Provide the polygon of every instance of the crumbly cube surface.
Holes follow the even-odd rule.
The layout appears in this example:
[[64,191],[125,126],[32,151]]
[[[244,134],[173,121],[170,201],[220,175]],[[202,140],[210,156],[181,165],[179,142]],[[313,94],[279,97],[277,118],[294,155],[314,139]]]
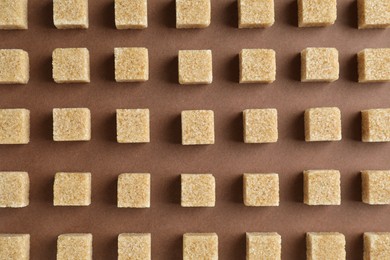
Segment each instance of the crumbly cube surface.
[[53,78],[56,83],[90,83],[90,62],[89,53],[88,49],[84,48],[58,48],[53,51],[52,58],[53,74]]
[[366,260],[379,260],[390,259],[390,233],[388,232],[365,232],[364,235],[364,254],[363,259]]
[[304,172],[304,203],[308,205],[340,205],[341,203],[340,171],[336,170],[308,170]]
[[337,141],[341,140],[342,136],[341,129],[341,113],[338,107],[322,107],[320,108],[311,108],[306,110],[304,115],[305,133],[305,139],[307,142],[314,141]]
[[274,232],[264,233],[256,232],[251,233],[246,233],[246,259],[249,260],[269,259],[270,260],[281,260],[281,237],[278,233]]
[[278,174],[274,173],[245,173],[243,176],[243,198],[245,206],[253,206],[257,207],[262,206],[279,206],[279,178]]
[[[369,82],[390,82],[390,48],[368,48],[363,50],[358,53],[358,81],[362,83]],[[390,3],[389,8],[390,10]]]
[[362,178],[362,202],[373,205],[377,205],[390,204],[390,170],[385,171],[377,170],[367,170],[361,172]]
[[274,4],[274,0],[238,0],[238,8],[239,28],[256,28],[269,27],[274,24],[275,19]]
[[211,5],[210,0],[176,0],[176,28],[204,28],[209,26],[211,18]]
[[275,81],[276,73],[276,66],[275,51],[271,49],[242,49],[239,55],[240,71],[240,76],[239,83],[271,83]]
[[211,50],[180,50],[178,54],[179,84],[211,84],[213,79],[212,70],[212,54]]
[[134,48],[114,48],[115,64],[115,80],[118,82],[143,82],[148,80],[149,76],[149,65],[148,50],[145,48],[134,47]]
[[89,141],[91,138],[91,119],[90,110],[87,108],[53,108],[53,141]]
[[337,49],[333,48],[305,48],[301,53],[301,82],[333,82],[339,78],[339,68],[338,53]]
[[365,110],[361,111],[362,121],[362,142],[390,142],[390,108],[386,109],[373,109]]
[[54,183],[54,198],[53,202],[54,206],[87,206],[91,204],[91,173],[78,173],[60,172],[56,173]]
[[28,234],[0,234],[0,259],[13,260],[29,260],[30,258],[30,235]]
[[117,29],[140,29],[147,28],[148,24],[147,17],[147,0],[115,0],[115,23]]
[[213,233],[187,233],[183,235],[183,260],[197,260],[201,259],[208,260],[218,260],[218,238],[217,234]]
[[29,56],[27,52],[23,50],[17,49],[0,49],[0,84],[27,84],[29,80]]
[[29,205],[29,177],[27,172],[0,172],[0,208],[10,207],[15,208],[25,207]]
[[15,29],[28,29],[28,9],[27,11],[28,1],[26,0],[0,0],[0,29],[4,29],[8,30]]
[[121,208],[150,208],[150,186],[151,182],[149,173],[124,173],[119,175],[118,179],[117,196],[117,206]]
[[150,130],[149,109],[116,109],[117,133],[117,139],[118,143],[146,143],[150,142]]
[[210,110],[185,110],[187,111],[182,111],[181,116],[182,138],[182,145],[197,145],[214,144],[215,140],[214,133],[214,112]]
[[319,27],[332,25],[336,21],[337,15],[337,0],[298,0],[298,27]]
[[57,243],[57,260],[67,260],[71,259],[84,260],[92,260],[92,234],[82,233],[84,234],[78,233],[74,233],[72,234],[63,234],[58,236]]
[[0,109],[0,144],[28,144],[30,137],[30,111],[26,109]]
[[57,29],[86,29],[89,27],[88,8],[88,0],[53,0],[53,14],[54,24]]
[[118,236],[118,260],[151,260],[151,233],[123,233]]
[[211,174],[181,174],[181,207],[214,207],[216,198],[215,185],[215,177]]
[[244,131],[244,143],[272,143],[277,142],[278,138],[278,134],[277,109],[247,109],[243,111],[243,119],[244,123],[243,127]]
[[306,235],[307,260],[346,260],[345,240],[345,236],[343,234],[335,232],[308,232]]
[[358,29],[375,28],[386,28],[390,27],[390,2],[387,0],[358,0]]

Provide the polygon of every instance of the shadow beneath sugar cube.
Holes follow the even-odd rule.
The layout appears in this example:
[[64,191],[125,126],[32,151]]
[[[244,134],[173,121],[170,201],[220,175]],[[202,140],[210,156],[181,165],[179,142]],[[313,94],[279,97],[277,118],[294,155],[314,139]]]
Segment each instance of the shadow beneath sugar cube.
[[[284,254],[284,256],[288,255],[290,259],[306,259],[306,233],[299,235],[299,237],[290,238],[288,241],[285,241],[291,245],[288,246],[282,246],[282,257]],[[282,244],[283,242],[283,236],[282,238]],[[288,252],[287,250],[286,248],[288,248]]]
[[353,56],[349,57],[347,61],[344,69],[341,68],[340,71],[343,71],[344,75],[345,73],[344,77],[350,81],[357,82],[358,82],[358,66],[357,55],[351,55]]
[[341,199],[354,201],[358,202],[362,202],[362,181],[360,172],[354,172],[352,178],[348,181],[348,185],[351,187],[353,187],[353,189],[346,189],[348,192],[348,194],[346,194],[346,198],[343,198]]
[[[341,9],[344,12],[341,14],[337,16],[341,17],[346,20],[347,25],[353,28],[358,28],[358,17],[357,13],[358,13],[357,1],[351,1],[348,6],[349,7]],[[340,8],[338,9],[340,10]]]
[[176,115],[168,121],[168,127],[165,132],[166,132],[168,142],[171,143],[176,144],[180,144],[182,143],[181,136],[181,115],[179,114],[177,115]]
[[105,195],[101,197],[103,198],[105,204],[107,204],[111,207],[113,207],[117,208],[117,176],[113,177],[115,178],[110,178],[110,180],[107,180],[106,183],[107,183],[104,187],[104,191],[105,192],[101,193]]
[[167,27],[172,28],[176,28],[176,9],[175,0],[169,0],[167,4],[164,6],[162,11],[160,11],[161,17],[162,18],[161,23],[166,25]]
[[246,258],[246,234],[244,233],[242,233],[235,235],[231,242],[231,246],[227,247],[224,254],[229,256],[229,259],[241,260],[245,260]]
[[293,0],[289,2],[284,4],[284,8],[281,8],[281,12],[280,17],[284,17],[282,18],[286,20],[284,22],[291,26],[296,27],[298,26],[298,10],[297,1],[295,0]]
[[287,71],[289,75],[288,76],[289,79],[296,81],[301,81],[301,55],[300,53],[296,53],[295,56],[290,59],[287,65],[288,67]]
[[237,1],[233,1],[235,2],[228,3],[226,7],[226,11],[224,12],[225,16],[225,22],[227,26],[235,28],[238,28],[238,8]]
[[104,8],[102,8],[100,14],[96,16],[96,20],[101,23],[101,25],[109,29],[116,29],[115,22],[115,8],[114,1],[110,1],[109,3],[104,6]]
[[180,175],[177,175],[172,178],[171,177],[167,186],[167,190],[163,193],[167,195],[167,201],[170,203],[180,206],[181,202],[181,179]]
[[304,141],[305,141],[305,137],[304,120],[304,112],[298,112],[298,113],[291,115],[293,116],[291,120],[287,121],[288,123],[287,122],[288,135],[292,135],[288,138],[291,138],[295,140]]
[[116,134],[116,113],[109,113],[111,114],[107,115],[103,123],[99,128],[99,132],[100,130],[104,135],[104,139],[110,142],[114,142],[117,143]]
[[[30,198],[30,202],[36,200],[40,200],[47,204],[51,206],[53,206],[53,191],[54,179],[55,173],[52,174],[39,181],[39,187],[35,188],[36,191],[38,191],[36,196],[35,193],[31,193]],[[38,199],[34,199],[35,196],[39,197]],[[31,179],[34,176],[30,176]]]
[[103,63],[104,68],[103,70],[104,72],[102,76],[106,81],[115,82],[115,64],[114,57],[113,53],[106,57]]
[[294,173],[294,175],[290,177],[290,179],[287,185],[282,185],[286,187],[280,187],[281,191],[281,195],[282,195],[280,200],[283,202],[284,200],[299,203],[303,203],[303,196],[304,198],[303,189],[303,173],[301,172],[297,172],[299,173]]
[[[169,257],[167,254],[166,256],[161,258],[162,259],[182,259],[183,257],[183,240],[182,235],[178,235],[180,234],[173,236],[172,240],[167,241],[166,246],[167,244],[167,248],[163,251],[169,252]],[[153,250],[153,246],[152,249],[152,258],[156,257],[154,256],[159,256],[159,254],[154,254]]]
[[103,240],[103,238],[98,237],[94,237],[93,254],[95,256],[100,256],[102,260],[103,259],[108,260],[115,260],[117,259],[118,237],[116,236],[111,236]]
[[166,70],[164,74],[164,81],[175,85],[175,87],[180,87],[178,80],[178,56],[176,56],[172,58],[169,58],[168,62],[166,62],[165,66],[164,66]]
[[[348,235],[346,237],[346,243],[347,247],[354,248],[364,248],[363,238],[363,234],[361,233],[356,233],[358,234]],[[347,259],[363,259],[363,250],[347,250]],[[371,230],[367,230],[365,231],[369,231]]]
[[230,129],[230,139],[236,142],[243,143],[243,117],[242,112],[239,113],[234,115],[234,119],[233,117],[229,124],[228,129]]
[[[35,76],[41,75],[40,78],[46,82],[53,83],[55,83],[53,79],[52,72],[52,58],[50,53],[50,56],[44,57],[42,57],[39,71],[37,71],[37,75]],[[50,87],[52,87],[51,85]]]
[[42,116],[42,120],[32,120],[32,117],[31,120],[31,125],[30,136],[31,134],[30,142],[33,142],[35,138],[36,139],[43,139],[49,141],[53,141],[53,120],[52,113],[51,111]]
[[243,176],[241,175],[239,175],[235,177],[230,186],[229,199],[229,201],[243,205]]
[[224,76],[230,81],[238,84],[239,82],[239,55],[235,55],[229,59],[226,63],[227,68],[225,70],[227,74]]
[[51,29],[56,29],[55,25],[54,27],[53,14],[53,1],[48,1],[43,7],[41,10],[41,11],[38,16],[39,18],[39,22],[41,25],[43,27]]
[[362,134],[361,128],[361,124],[362,122],[361,117],[361,113],[359,112],[355,113],[354,113],[348,125],[344,131],[344,134],[343,139],[352,139],[356,141],[361,142],[361,132]]

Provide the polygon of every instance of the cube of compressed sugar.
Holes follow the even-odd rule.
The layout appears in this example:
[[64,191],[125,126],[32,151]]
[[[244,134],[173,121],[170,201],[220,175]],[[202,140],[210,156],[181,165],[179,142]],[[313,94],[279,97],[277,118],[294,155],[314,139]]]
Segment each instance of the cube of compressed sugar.
[[277,109],[247,109],[243,111],[243,118],[244,126],[243,124],[244,134],[244,143],[270,143],[277,142],[278,138],[278,134]]
[[386,109],[370,109],[361,111],[362,121],[362,142],[390,142],[390,108]]
[[123,233],[118,236],[118,260],[133,260],[138,259],[147,260],[151,260],[151,233]]
[[180,50],[178,54],[178,66],[179,84],[211,84],[213,79],[212,70],[212,54],[211,50]]
[[371,170],[361,171],[362,177],[362,202],[373,205],[377,205],[390,204],[390,171]]
[[57,29],[74,29],[76,28],[85,29],[89,27],[88,8],[88,0],[53,0],[53,16],[54,24]]
[[209,26],[211,18],[211,5],[210,0],[176,0],[176,28],[204,28]]
[[87,141],[91,139],[91,119],[90,110],[87,108],[53,108],[53,141]]
[[213,233],[185,233],[183,236],[183,260],[197,260],[201,259],[214,260],[218,260],[218,238],[217,234]]
[[150,173],[124,173],[119,175],[118,180],[117,202],[117,206],[121,208],[150,208]]
[[279,206],[279,178],[278,174],[274,173],[245,173],[243,176],[243,193],[244,204],[247,206]]
[[238,27],[241,28],[256,28],[269,27],[273,24],[275,20],[274,7],[274,0],[238,0],[238,20],[239,18]]
[[247,232],[246,235],[246,259],[249,260],[267,259],[280,260],[281,258],[281,237],[277,232],[261,233],[255,232],[251,233]]
[[14,208],[25,207],[29,205],[29,177],[27,172],[0,172],[0,208],[10,207]]
[[337,0],[298,0],[298,27],[315,27],[328,26],[334,24],[337,17]]
[[117,134],[117,139],[118,143],[146,143],[150,142],[149,109],[116,109]]
[[9,260],[29,260],[30,258],[30,235],[28,234],[0,234],[0,259]]
[[307,142],[314,141],[337,141],[341,140],[342,136],[341,131],[341,113],[338,107],[322,107],[320,108],[312,108],[305,110],[304,116],[305,132],[305,139]]
[[214,112],[210,110],[187,110],[181,112],[182,141],[182,145],[195,145],[214,144],[215,140],[214,133]]
[[363,50],[358,53],[358,75],[359,73],[358,80],[360,82],[390,82],[390,48],[377,48],[375,49],[369,48]]
[[390,2],[387,0],[358,0],[358,29],[373,28],[386,28],[390,27]]
[[305,170],[304,173],[304,203],[308,205],[340,205],[341,201],[340,173],[338,170]]
[[58,48],[53,51],[52,58],[53,74],[53,78],[56,83],[90,83],[90,66],[89,51],[85,48]]
[[388,232],[365,232],[364,235],[364,257],[363,255],[364,260],[377,260],[390,259],[390,233]]
[[271,83],[275,81],[276,73],[276,68],[275,51],[271,49],[242,49],[239,55],[240,67],[240,83]]
[[60,172],[56,173],[54,183],[54,198],[53,202],[54,206],[87,206],[91,204],[91,173],[78,173]]
[[0,144],[25,144],[29,143],[30,135],[30,111],[26,109],[0,109]]
[[27,7],[28,5],[27,0],[0,0],[0,29],[4,29],[8,30],[13,29],[28,29],[28,12]]
[[215,177],[211,174],[181,174],[181,207],[214,207],[216,198],[215,191]]
[[338,51],[334,48],[305,48],[301,53],[301,82],[333,82],[339,78],[339,70]]
[[0,49],[0,84],[27,84],[29,80],[29,56],[27,52],[23,50],[17,49]]
[[149,76],[149,69],[148,50],[145,48],[114,48],[115,64],[115,80],[118,82],[143,82],[148,80]]
[[57,260],[66,260],[70,259],[87,260],[92,260],[92,234],[84,233],[74,233],[72,234],[63,234],[58,236],[57,243]]
[[307,232],[306,235],[307,259],[308,260],[330,259],[335,260],[346,260],[345,241],[345,237],[343,234],[336,232]]
[[115,23],[117,29],[140,29],[147,28],[148,24],[147,17],[147,0],[115,0]]

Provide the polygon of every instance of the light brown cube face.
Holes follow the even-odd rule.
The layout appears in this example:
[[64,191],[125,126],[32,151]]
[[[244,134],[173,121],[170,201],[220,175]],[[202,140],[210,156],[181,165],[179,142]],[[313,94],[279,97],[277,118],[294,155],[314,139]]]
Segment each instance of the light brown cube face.
[[243,125],[244,133],[244,143],[272,143],[277,142],[278,138],[278,134],[277,109],[247,109],[243,111],[243,115],[244,127]]
[[183,260],[197,260],[201,259],[214,260],[218,260],[218,238],[217,234],[213,233],[187,233],[183,235]]
[[178,56],[179,81],[180,84],[211,84],[213,79],[212,72],[212,54],[211,50],[180,50]]
[[325,106],[321,108],[311,108],[306,110],[304,115],[305,127],[305,139],[307,142],[314,141],[337,141],[341,140],[342,136],[341,131],[341,113],[339,109],[335,107],[331,107],[327,108]]
[[58,236],[57,243],[57,260],[67,260],[71,259],[86,260],[92,260],[92,234],[79,234],[75,233],[73,234],[63,234]]
[[54,206],[87,206],[91,204],[91,173],[70,173],[60,172],[56,173],[54,183],[54,200],[53,202]]
[[[390,48],[381,48],[373,49],[368,48],[363,50],[358,53],[358,66],[359,82],[363,83],[376,82],[390,82]],[[389,6],[390,9],[390,3]]]
[[0,259],[13,260],[29,260],[30,258],[30,235],[28,234],[0,234]]
[[364,110],[361,112],[362,120],[362,142],[390,142],[390,108],[388,109],[374,109]]
[[117,133],[117,139],[118,143],[146,143],[150,142],[150,137],[149,114],[149,109],[116,109]]
[[27,172],[0,172],[0,208],[10,207],[15,208],[25,207],[29,205],[29,177]]
[[334,24],[337,17],[337,0],[298,0],[298,27],[315,27],[328,26]]
[[10,30],[13,29],[28,29],[28,12],[27,7],[28,5],[27,0],[0,0],[0,29]]
[[340,175],[340,173],[338,170],[308,170],[304,172],[304,203],[308,205],[340,205],[341,201]]
[[333,82],[339,78],[339,70],[338,51],[334,48],[305,48],[301,53],[301,82]]
[[210,0],[176,0],[176,28],[204,28],[209,26],[211,18],[211,7]]
[[268,27],[273,25],[275,19],[274,10],[274,0],[238,0],[239,22],[239,28],[257,28]]
[[26,109],[0,109],[0,144],[28,144],[30,137],[30,111]]
[[91,119],[90,110],[87,108],[54,108],[53,111],[53,141],[89,141],[91,138]]
[[367,232],[365,233],[364,234],[364,260],[375,260],[390,259],[390,233],[388,232]]
[[368,204],[375,205],[379,205],[390,204],[390,171],[371,170],[361,171],[362,177],[362,198],[363,202]]
[[121,208],[150,208],[150,173],[124,173],[119,175],[118,180],[118,189],[117,194],[118,198],[117,206]]
[[335,260],[346,260],[345,241],[345,237],[343,234],[335,232],[308,232],[306,235],[307,259],[308,260],[330,259]]
[[0,84],[27,84],[29,80],[29,58],[28,53],[22,50],[18,49],[0,49]]
[[386,28],[390,27],[390,2],[387,0],[358,0],[358,21],[359,21],[358,25],[359,29],[374,28]]
[[277,233],[273,232],[271,233],[246,233],[246,259],[249,260],[268,259],[277,260],[281,260],[281,236]]
[[57,29],[85,29],[89,27],[88,10],[88,0],[53,0],[53,14],[54,24]]
[[211,174],[181,174],[181,207],[214,207],[216,198],[215,191],[215,177]]
[[240,69],[240,83],[271,83],[275,81],[276,73],[276,68],[275,51],[270,49],[244,49],[239,53]]
[[115,80],[118,82],[143,82],[149,80],[149,67],[148,50],[145,48],[135,48],[114,48],[115,64]]
[[247,206],[279,206],[279,179],[278,174],[274,173],[245,173],[243,177],[244,203]]
[[214,144],[215,140],[214,133],[214,115],[213,111],[209,110],[185,110],[187,111],[182,111],[181,115],[182,137],[182,145],[197,145]]
[[147,19],[147,0],[115,0],[115,23],[117,29],[141,29],[146,28],[148,24]]
[[53,74],[53,78],[56,83],[90,83],[90,68],[89,51],[85,48],[58,48],[53,51],[52,58]]
[[118,236],[118,260],[151,260],[151,234],[147,233],[123,233]]

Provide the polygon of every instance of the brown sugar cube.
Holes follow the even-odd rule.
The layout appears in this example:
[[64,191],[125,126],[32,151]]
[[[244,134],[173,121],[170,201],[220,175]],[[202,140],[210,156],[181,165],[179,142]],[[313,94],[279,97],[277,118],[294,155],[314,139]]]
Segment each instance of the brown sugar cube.
[[213,79],[212,70],[212,54],[211,50],[179,50],[178,54],[179,84],[211,84]]
[[28,144],[30,137],[30,111],[26,109],[0,109],[0,144]]
[[272,143],[277,142],[278,138],[278,134],[277,109],[247,109],[243,111],[243,118],[244,126],[243,124],[244,134],[244,143]]
[[239,83],[271,83],[275,81],[276,73],[276,68],[275,51],[271,49],[242,49],[239,55],[240,72],[240,76]]
[[304,176],[304,203],[308,205],[340,205],[341,203],[340,171],[336,170],[307,170],[303,172]]
[[140,29],[147,28],[148,24],[147,17],[147,0],[115,0],[115,23],[117,29]]
[[150,208],[150,173],[124,173],[119,175],[118,179],[117,204],[119,208]]
[[53,141],[89,141],[91,138],[91,119],[90,110],[87,108],[53,108]]
[[85,48],[58,48],[53,51],[52,58],[53,74],[53,78],[56,83],[90,83],[90,66],[89,51]]
[[358,81],[362,83],[377,82],[390,82],[390,48],[377,48],[375,49],[369,48],[363,50],[358,53]]
[[216,198],[215,189],[215,177],[211,174],[181,174],[181,207],[214,207]]
[[150,136],[149,109],[116,109],[117,134],[117,139],[118,143],[146,143],[150,142]]
[[89,27],[88,8],[88,0],[53,0],[53,16],[54,24],[57,29],[86,29]]
[[28,234],[0,234],[0,259],[9,260],[29,260],[30,258],[30,235]]
[[13,29],[28,29],[28,10],[27,12],[28,0],[0,0],[0,29],[10,30]]
[[143,82],[148,80],[149,76],[149,67],[148,50],[145,48],[114,48],[115,64],[115,78],[116,82]]
[[337,141],[341,140],[342,136],[341,131],[341,113],[338,107],[322,107],[320,108],[312,108],[305,110],[304,116],[305,132],[305,139],[307,142],[316,141]]
[[15,208],[25,207],[29,205],[29,177],[27,172],[0,172],[0,208],[4,208],[8,207]]
[[181,112],[182,141],[182,145],[199,145],[214,144],[215,140],[214,133],[214,112],[211,110],[186,110]]
[[208,260],[218,260],[218,238],[217,234],[213,233],[187,233],[183,235],[183,260],[197,260],[201,259]]
[[246,260],[270,259],[275,260],[281,260],[281,237],[278,233],[274,232],[264,233],[257,233],[259,232],[250,233],[246,232]]
[[379,205],[390,204],[390,171],[371,170],[361,171],[362,179],[362,202],[373,205]]
[[27,52],[23,50],[17,49],[0,49],[0,84],[27,84],[29,80],[29,56]]
[[238,28],[258,28],[269,27],[274,24],[275,19],[274,8],[274,0],[238,0],[238,13],[239,23]]
[[92,260],[92,241],[93,239],[92,234],[84,233],[73,233],[71,234],[63,234],[58,236],[57,243],[57,260],[67,260],[71,259],[84,260]]
[[123,233],[118,236],[118,260],[151,260],[151,233]]
[[54,183],[54,198],[53,202],[54,206],[87,206],[91,204],[91,173],[78,173],[60,172],[56,173]]
[[339,77],[339,68],[338,53],[337,49],[333,48],[305,48],[301,53],[301,82],[331,82],[336,81]]
[[245,206],[252,206],[256,207],[263,206],[279,206],[279,178],[278,174],[274,173],[245,173],[243,176],[243,198]]
[[385,109],[370,109],[361,111],[362,121],[362,142],[390,142],[390,108]]
[[337,0],[298,0],[298,27],[320,27],[332,25],[336,21],[337,15]]
[[379,260],[390,259],[390,233],[388,232],[365,232],[364,235],[364,252],[363,259],[366,260]]
[[210,26],[211,14],[211,5],[210,0],[176,0],[176,28],[180,29],[183,28],[204,28]]
[[336,232],[307,232],[306,235],[307,260],[346,260],[345,241],[345,237],[343,234]]
[[375,28],[386,28],[390,27],[390,2],[387,0],[358,0],[358,29]]

